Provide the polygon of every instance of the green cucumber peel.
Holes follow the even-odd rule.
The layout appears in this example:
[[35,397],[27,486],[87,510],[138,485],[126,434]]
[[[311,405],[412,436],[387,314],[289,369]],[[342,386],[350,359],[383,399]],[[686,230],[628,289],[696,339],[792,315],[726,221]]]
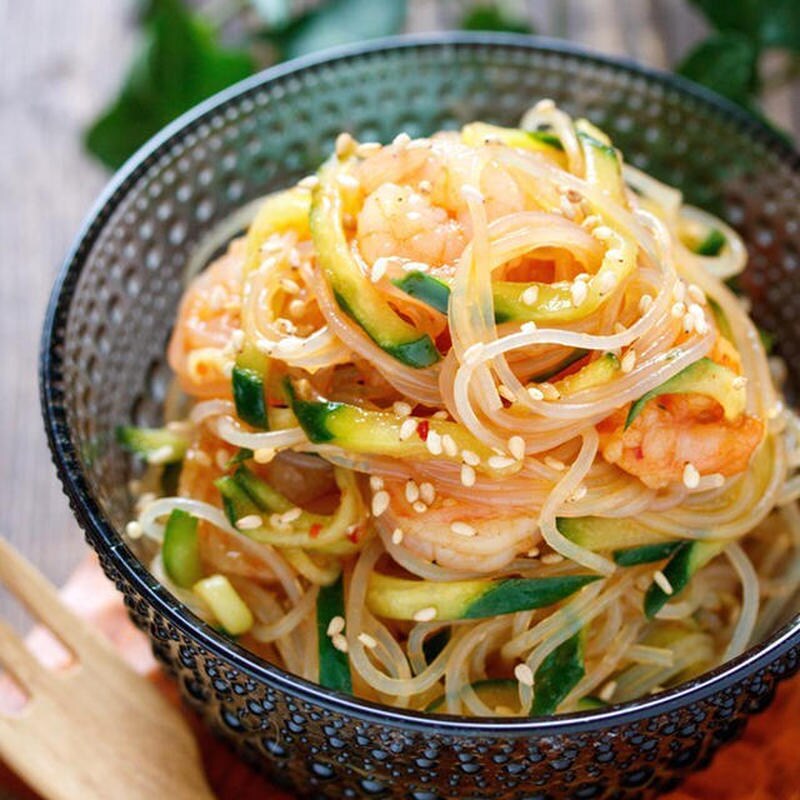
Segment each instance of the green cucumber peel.
[[352,680],[348,655],[334,647],[332,640],[327,633],[331,620],[336,616],[344,617],[345,611],[343,578],[341,574],[335,583],[320,588],[317,600],[317,625],[319,664],[319,685],[329,689],[352,694]]
[[584,637],[581,630],[561,644],[546,657],[537,669],[534,678],[534,696],[531,712],[531,716],[541,716],[554,714],[558,707],[585,675],[584,654]]

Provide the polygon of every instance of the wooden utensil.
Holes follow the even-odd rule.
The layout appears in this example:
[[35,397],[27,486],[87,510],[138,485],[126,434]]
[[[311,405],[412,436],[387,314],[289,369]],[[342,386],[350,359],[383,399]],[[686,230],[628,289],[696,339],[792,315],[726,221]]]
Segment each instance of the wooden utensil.
[[107,800],[114,797],[129,800],[214,800],[202,770],[198,746],[184,718],[151,683],[131,670],[100,635],[63,606],[54,587],[0,536],[0,581],[73,653],[74,664],[60,673],[45,668],[29,651],[11,627],[0,619],[0,662],[25,692],[29,700],[20,713],[10,716],[0,713],[0,756],[37,791],[50,800]]

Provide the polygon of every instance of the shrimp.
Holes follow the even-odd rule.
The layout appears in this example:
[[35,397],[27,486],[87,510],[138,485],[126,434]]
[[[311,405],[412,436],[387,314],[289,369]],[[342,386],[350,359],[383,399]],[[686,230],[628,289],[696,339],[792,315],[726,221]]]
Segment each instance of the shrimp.
[[168,347],[168,359],[170,366],[178,377],[182,388],[187,394],[198,397],[222,397],[230,395],[230,378],[225,374],[223,352],[234,331],[241,327],[242,272],[245,258],[244,239],[233,241],[227,252],[208,267],[204,272],[194,279],[184,294],[179,310],[177,322]]
[[702,474],[718,473],[728,477],[742,472],[746,469],[752,454],[763,438],[765,425],[760,419],[744,414],[734,421],[725,421],[721,405],[712,399],[698,394],[663,395],[655,402],[648,403],[628,429],[623,428],[628,409],[621,409],[598,426],[601,438],[601,452],[606,461],[637,477],[648,487],[656,489],[681,481],[685,467],[690,463]]
[[397,526],[403,531],[402,546],[417,557],[454,570],[485,574],[501,569],[513,560],[517,555],[528,551],[542,539],[537,519],[529,513],[499,513],[496,507],[474,503],[453,503],[451,498],[436,498],[423,514],[417,513],[408,502],[404,483],[385,481],[385,488],[390,494],[390,512]]

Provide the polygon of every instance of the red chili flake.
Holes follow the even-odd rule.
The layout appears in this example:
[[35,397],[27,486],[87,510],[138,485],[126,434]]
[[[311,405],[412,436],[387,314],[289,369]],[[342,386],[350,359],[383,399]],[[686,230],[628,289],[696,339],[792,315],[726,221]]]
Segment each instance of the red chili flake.
[[313,523],[309,530],[309,534],[311,538],[316,538],[320,533],[322,529],[322,525],[319,523]]
[[360,534],[360,528],[355,526],[352,530],[348,531],[346,535],[349,540],[354,544],[358,542]]
[[428,420],[423,420],[418,423],[416,431],[417,431],[417,434],[422,441],[427,441],[429,430],[430,425]]
[[635,455],[636,459],[640,460],[644,458],[643,447],[639,446],[635,448]]

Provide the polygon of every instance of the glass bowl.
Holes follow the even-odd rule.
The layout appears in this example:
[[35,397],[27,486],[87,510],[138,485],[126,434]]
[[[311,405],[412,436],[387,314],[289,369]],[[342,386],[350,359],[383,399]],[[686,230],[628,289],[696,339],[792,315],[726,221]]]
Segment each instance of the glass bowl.
[[158,584],[119,535],[131,514],[130,461],[114,443],[113,428],[124,421],[157,424],[169,377],[163,356],[190,256],[213,226],[247,202],[313,171],[330,151],[337,133],[347,129],[362,140],[390,140],[399,130],[417,136],[477,119],[512,125],[537,98],[548,97],[606,129],[632,163],[681,188],[690,201],[721,215],[743,235],[751,254],[743,282],[759,322],[780,335],[780,350],[792,376],[800,375],[800,157],[773,132],[733,106],[682,80],[557,43],[509,35],[448,34],[382,41],[343,49],[271,69],[226,91],[180,118],[144,147],[120,170],[95,206],[57,280],[45,322],[40,364],[43,414],[53,457],[73,509],[106,572],[122,593],[133,621],[150,636],[157,658],[174,677],[188,703],[246,759],[302,795],[337,798],[371,795],[422,800],[441,798],[647,798],[677,785],[688,771],[706,765],[719,746],[739,735],[749,716],[769,705],[777,684],[799,669],[800,617],[734,661],[670,691],[605,710],[551,718],[496,721],[424,715],[375,705],[323,689],[260,660],[199,621]]

